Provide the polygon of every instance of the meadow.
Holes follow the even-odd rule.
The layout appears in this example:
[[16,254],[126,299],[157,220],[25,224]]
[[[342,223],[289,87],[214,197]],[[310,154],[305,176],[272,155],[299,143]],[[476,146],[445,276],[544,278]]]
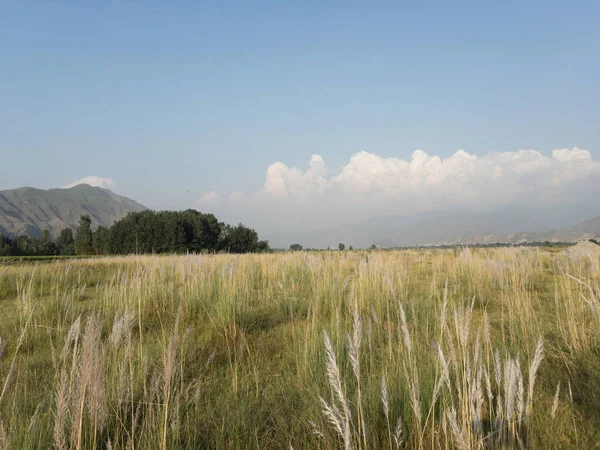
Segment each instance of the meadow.
[[595,448],[600,442],[600,258],[598,254],[578,255],[542,248],[508,248],[504,249],[298,252],[236,255],[133,256],[44,262],[22,261],[0,266],[0,450],[13,449],[374,449]]

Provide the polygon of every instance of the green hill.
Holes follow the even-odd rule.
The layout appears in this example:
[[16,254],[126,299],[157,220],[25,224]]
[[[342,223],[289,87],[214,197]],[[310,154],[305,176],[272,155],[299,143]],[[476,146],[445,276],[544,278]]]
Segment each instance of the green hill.
[[11,236],[23,234],[34,236],[41,234],[42,230],[48,229],[54,237],[65,227],[75,228],[81,215],[86,214],[90,216],[94,226],[109,226],[115,221],[125,216],[128,212],[139,211],[146,209],[143,205],[125,197],[119,196],[106,189],[82,184],[66,189],[57,189],[43,190],[27,187],[11,190],[0,191],[0,234]]

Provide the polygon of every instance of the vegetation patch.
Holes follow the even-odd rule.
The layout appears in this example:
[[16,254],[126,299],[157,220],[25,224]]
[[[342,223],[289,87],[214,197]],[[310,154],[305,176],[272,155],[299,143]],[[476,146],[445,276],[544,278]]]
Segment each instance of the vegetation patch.
[[158,255],[13,262],[0,268],[0,448],[135,448],[139,449],[210,448],[378,449],[591,448],[600,440],[598,413],[600,396],[600,258],[534,248],[483,248],[466,251],[434,250],[313,252],[237,255]]

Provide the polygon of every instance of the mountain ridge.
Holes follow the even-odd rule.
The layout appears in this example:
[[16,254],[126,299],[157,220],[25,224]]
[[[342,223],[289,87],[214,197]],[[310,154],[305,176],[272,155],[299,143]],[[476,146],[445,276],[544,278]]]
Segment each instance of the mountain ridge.
[[86,214],[90,216],[94,226],[109,226],[117,220],[123,217],[129,212],[141,211],[147,208],[131,199],[115,194],[110,190],[85,184],[81,184],[68,188],[57,188],[45,190],[31,187],[22,187],[14,189],[0,191],[0,234],[11,236],[24,234],[34,236],[41,234],[42,230],[48,229],[52,235],[56,237],[64,227],[75,228],[81,215]]

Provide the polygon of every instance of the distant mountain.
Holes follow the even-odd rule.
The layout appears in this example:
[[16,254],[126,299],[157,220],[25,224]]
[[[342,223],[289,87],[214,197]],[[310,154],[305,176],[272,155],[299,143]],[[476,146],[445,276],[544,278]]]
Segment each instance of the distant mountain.
[[554,233],[550,236],[552,240],[569,241],[574,241],[593,238],[600,236],[600,216],[599,216],[570,227],[560,230]]
[[125,197],[119,196],[106,189],[82,184],[66,189],[57,189],[43,190],[27,187],[11,190],[0,191],[0,234],[12,236],[22,234],[37,236],[45,229],[49,230],[53,236],[57,236],[63,228],[68,227],[75,228],[81,215],[87,214],[91,217],[93,226],[109,226],[115,221],[123,217],[129,212],[141,211],[147,209],[142,205]]
[[408,216],[393,216],[379,217],[348,225],[333,228],[300,232],[285,232],[273,234],[267,237],[273,248],[287,248],[294,243],[300,243],[303,247],[324,248],[336,248],[339,242],[359,248],[367,248],[373,245],[384,247],[424,245],[491,243],[499,242],[514,243],[524,241],[574,241],[591,238],[600,234],[600,217],[586,221],[577,225],[572,225],[584,219],[579,212],[561,209],[536,209],[513,206],[493,211],[477,212],[461,209]]

